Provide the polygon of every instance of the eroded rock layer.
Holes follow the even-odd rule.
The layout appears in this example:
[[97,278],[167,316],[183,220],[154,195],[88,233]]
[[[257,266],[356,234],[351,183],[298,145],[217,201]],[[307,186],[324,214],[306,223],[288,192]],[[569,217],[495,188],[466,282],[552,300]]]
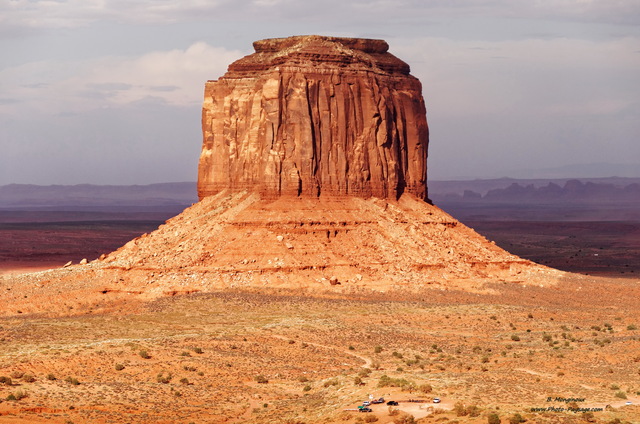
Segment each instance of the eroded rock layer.
[[202,116],[203,143],[198,176],[198,192],[201,199],[226,189],[258,192],[267,197],[285,195],[317,196],[323,194],[366,197],[397,198],[405,191],[427,200],[427,166],[428,128],[420,81],[409,74],[409,65],[387,52],[389,46],[382,40],[357,39],[314,36],[301,36],[254,42],[255,52],[231,64],[226,74],[218,80],[206,82]]
[[504,282],[553,285],[563,274],[508,253],[436,207],[406,193],[398,199],[362,198],[354,196],[332,197],[283,197],[264,199],[257,193],[224,190],[195,204],[151,233],[138,237],[116,251],[89,263],[28,275],[21,286],[9,291],[0,290],[2,302],[12,307],[0,311],[0,316],[10,315],[16,312],[56,314],[97,311],[123,301],[129,304],[174,295],[230,289],[299,289],[318,294],[403,291],[418,291],[428,288],[465,290],[486,292],[490,284]]

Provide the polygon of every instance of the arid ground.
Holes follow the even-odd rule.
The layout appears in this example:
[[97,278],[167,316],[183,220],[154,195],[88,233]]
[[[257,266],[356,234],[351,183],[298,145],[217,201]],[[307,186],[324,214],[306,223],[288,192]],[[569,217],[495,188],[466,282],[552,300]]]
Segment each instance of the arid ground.
[[[237,288],[169,297],[149,302],[119,300],[91,313],[60,309],[58,317],[24,314],[5,303],[2,307],[14,311],[0,319],[0,423],[241,423],[304,423],[409,422],[486,423],[490,414],[497,414],[504,423],[517,421],[519,414],[530,423],[637,422],[640,418],[640,274],[637,223],[578,224],[529,222],[467,222],[510,251],[550,266],[583,274],[568,274],[556,285],[491,282],[482,293],[442,288],[380,292],[372,290],[335,291]],[[39,221],[4,223],[0,228],[0,291],[25,290],[15,271],[63,265],[69,260],[92,259],[157,226],[158,221],[68,221],[63,224]],[[371,397],[385,397],[385,403],[372,405],[373,412],[358,413],[357,406]],[[399,401],[397,406],[387,406],[389,400]]]

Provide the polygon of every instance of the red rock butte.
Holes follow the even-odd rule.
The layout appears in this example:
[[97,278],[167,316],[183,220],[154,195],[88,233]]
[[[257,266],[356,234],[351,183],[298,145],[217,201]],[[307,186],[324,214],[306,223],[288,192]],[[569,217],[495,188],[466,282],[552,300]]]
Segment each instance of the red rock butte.
[[524,282],[552,285],[562,274],[508,253],[427,201],[426,168],[428,136],[425,109],[418,80],[410,75],[408,65],[388,53],[385,41],[309,36],[255,42],[256,53],[234,62],[224,77],[206,83],[203,117],[204,143],[200,161],[198,190],[201,200],[157,229],[90,263],[33,274],[24,281],[25,287],[38,287],[26,297],[23,290],[3,291],[3,301],[26,313],[60,314],[59,310],[82,314],[122,302],[144,301],[170,295],[237,288],[313,290],[317,293],[358,293],[362,290],[419,290],[428,286],[441,289],[487,290],[486,283]]
[[312,35],[254,41],[255,52],[231,64],[226,74],[217,80],[206,82],[202,117],[203,143],[198,175],[198,194],[201,199],[227,189],[234,191],[247,190],[271,197],[284,195],[305,196],[321,195],[396,198],[405,192],[427,200],[427,152],[429,136],[421,84],[410,72],[408,65],[388,52],[388,44],[383,40],[329,37]]

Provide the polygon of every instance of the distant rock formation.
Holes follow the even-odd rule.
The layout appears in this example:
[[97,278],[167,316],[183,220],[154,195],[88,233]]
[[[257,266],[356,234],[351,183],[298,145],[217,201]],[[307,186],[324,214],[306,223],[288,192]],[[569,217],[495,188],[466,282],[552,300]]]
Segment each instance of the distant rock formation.
[[261,40],[254,43],[255,52],[231,64],[226,74],[218,80],[206,82],[202,117],[203,144],[198,173],[198,192],[200,199],[225,189],[257,192],[267,197],[284,195],[315,196],[323,194],[365,197],[398,198],[404,191],[427,200],[427,151],[429,138],[425,107],[419,80],[409,74],[409,65],[387,52],[388,44],[382,40],[312,36],[297,36],[286,38]]
[[574,179],[565,181],[564,186],[552,181],[544,185],[537,186],[533,183],[526,183],[527,180],[520,180],[520,183],[514,182],[507,187],[491,189],[484,195],[472,190],[464,190],[462,195],[456,193],[434,194],[436,200],[446,202],[464,202],[488,204],[492,203],[509,204],[520,204],[527,203],[538,204],[543,203],[548,205],[555,204],[598,204],[605,205],[628,204],[640,204],[640,183],[636,182],[624,185],[620,185],[604,182],[598,183],[589,181],[583,182],[579,180]]

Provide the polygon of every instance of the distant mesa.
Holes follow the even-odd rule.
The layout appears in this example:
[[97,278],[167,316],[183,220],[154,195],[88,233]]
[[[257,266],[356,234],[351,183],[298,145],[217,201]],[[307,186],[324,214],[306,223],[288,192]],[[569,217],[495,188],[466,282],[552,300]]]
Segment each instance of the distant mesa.
[[421,84],[410,72],[408,65],[388,52],[388,44],[382,40],[330,37],[313,35],[261,40],[254,43],[255,52],[231,64],[223,77],[206,83],[202,117],[203,143],[198,175],[198,194],[201,199],[224,190],[248,190],[269,197],[287,195],[299,196],[350,195],[361,197],[398,198],[405,192],[427,200],[427,152],[429,136]]

